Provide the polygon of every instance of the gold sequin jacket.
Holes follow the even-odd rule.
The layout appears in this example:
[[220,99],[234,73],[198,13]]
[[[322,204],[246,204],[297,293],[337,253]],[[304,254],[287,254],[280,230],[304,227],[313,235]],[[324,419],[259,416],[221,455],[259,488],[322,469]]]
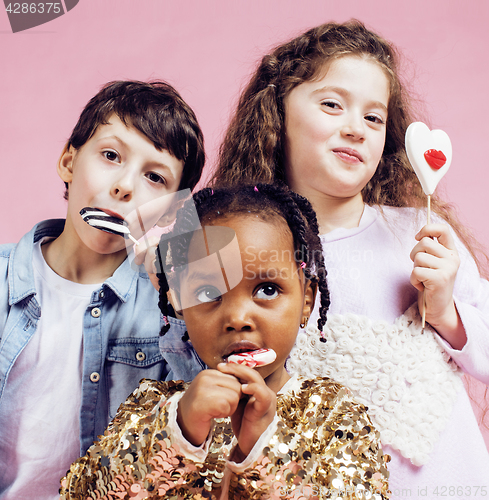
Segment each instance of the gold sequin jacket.
[[277,396],[277,415],[243,462],[238,464],[228,460],[236,443],[229,418],[217,419],[207,441],[200,447],[194,447],[184,439],[176,423],[176,407],[188,384],[181,381],[161,382],[144,380],[120,408],[116,416],[100,439],[88,450],[87,455],[77,460],[62,481],[61,498],[66,499],[223,499],[302,499],[356,498],[387,499],[387,458],[380,449],[378,432],[373,428],[364,406],[354,401],[348,389],[326,378],[310,379],[296,377],[289,380]]

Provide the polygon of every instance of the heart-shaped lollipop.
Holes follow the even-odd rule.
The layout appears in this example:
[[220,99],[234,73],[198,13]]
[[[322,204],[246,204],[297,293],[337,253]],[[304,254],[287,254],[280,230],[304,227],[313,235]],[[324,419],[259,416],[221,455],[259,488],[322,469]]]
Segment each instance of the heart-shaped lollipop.
[[423,190],[426,195],[432,195],[436,188],[439,182],[449,169],[452,158],[452,148],[450,140],[447,134],[441,130],[430,130],[427,125],[421,122],[415,122],[410,124],[406,132],[405,141],[407,154],[410,162],[421,184]]
[[[452,158],[452,149],[451,142],[447,134],[441,130],[430,130],[427,125],[421,122],[414,122],[409,125],[405,137],[406,151],[410,162],[421,184],[423,191],[427,196],[427,222],[430,223],[431,203],[431,196],[434,192],[439,182],[449,169]],[[423,289],[423,295],[421,312],[422,320],[422,328],[425,328],[426,307],[425,294],[425,289]]]

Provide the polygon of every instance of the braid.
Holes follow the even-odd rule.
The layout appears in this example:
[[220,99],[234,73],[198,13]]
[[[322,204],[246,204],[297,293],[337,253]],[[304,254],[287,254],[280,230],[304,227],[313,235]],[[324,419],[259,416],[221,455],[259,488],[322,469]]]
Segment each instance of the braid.
[[292,193],[293,197],[296,198],[296,202],[309,223],[311,230],[311,238],[312,242],[311,249],[314,253],[317,277],[308,278],[315,282],[317,280],[320,294],[320,317],[318,320],[318,328],[321,332],[326,322],[326,314],[330,304],[330,296],[327,281],[327,271],[325,265],[321,242],[319,236],[319,228],[315,211],[312,208],[311,204],[302,196]]
[[[161,241],[157,254],[162,269],[158,275],[160,284],[160,308],[165,317],[168,313],[168,304],[166,294],[170,286],[162,270],[187,264],[189,245],[196,227],[192,217],[195,207],[200,223],[204,225],[233,214],[255,214],[267,221],[277,216],[285,220],[292,234],[295,250],[294,255],[298,265],[302,268],[306,279],[318,284],[320,295],[320,307],[318,327],[321,332],[326,322],[326,317],[330,302],[321,243],[318,231],[318,225],[315,213],[307,199],[291,191],[284,185],[259,184],[238,187],[218,188],[206,188],[193,195],[193,199],[189,201],[178,211],[174,228],[175,237]],[[169,326],[163,326],[162,335],[168,330]],[[162,255],[166,256],[164,261]]]
[[166,258],[168,247],[168,240],[161,240],[156,250],[156,261],[157,275],[159,287],[159,298],[158,305],[164,318],[164,324],[160,332],[160,337],[166,334],[170,327],[168,320],[169,309],[168,305],[167,292],[169,291],[169,287],[164,270],[164,266],[163,255],[166,261]]
[[320,316],[318,320],[318,328],[321,332],[326,322],[326,315],[329,308],[330,302],[329,290],[327,284],[327,272],[325,267],[316,215],[311,205],[307,199],[298,194],[288,190],[282,189],[267,185],[262,185],[258,188],[260,192],[264,191],[272,198],[274,198],[288,208],[286,220],[290,228],[299,251],[300,258],[306,265],[304,271],[306,278],[319,285],[320,297]]

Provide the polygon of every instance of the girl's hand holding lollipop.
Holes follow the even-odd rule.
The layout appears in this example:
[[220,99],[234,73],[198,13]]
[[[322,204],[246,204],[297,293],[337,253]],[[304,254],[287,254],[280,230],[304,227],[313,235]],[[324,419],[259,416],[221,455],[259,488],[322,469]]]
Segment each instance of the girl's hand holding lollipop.
[[453,288],[460,261],[453,239],[448,226],[441,224],[431,224],[431,196],[434,192],[439,182],[449,169],[452,158],[452,149],[450,140],[447,134],[441,130],[430,130],[424,123],[414,122],[408,128],[406,134],[406,149],[409,160],[415,171],[421,184],[423,191],[427,196],[427,225],[415,236],[419,242],[410,254],[414,264],[414,268],[411,278],[411,283],[422,292],[420,307],[423,329],[425,325],[427,309],[431,325],[438,330],[439,325],[442,334],[445,327],[449,325],[451,329],[456,329],[458,321],[458,316],[453,299]]

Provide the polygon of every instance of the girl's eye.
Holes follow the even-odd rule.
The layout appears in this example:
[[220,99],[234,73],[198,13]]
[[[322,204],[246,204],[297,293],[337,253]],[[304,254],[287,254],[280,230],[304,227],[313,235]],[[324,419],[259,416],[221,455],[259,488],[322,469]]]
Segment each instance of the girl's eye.
[[384,124],[385,122],[381,116],[374,114],[365,116],[366,121],[370,121],[377,124]]
[[257,290],[255,294],[255,297],[259,299],[271,300],[277,297],[279,292],[277,286],[272,284],[264,284],[266,285],[261,285]]
[[339,102],[334,100],[326,100],[321,103],[321,105],[332,109],[341,109],[341,106]]
[[166,184],[165,178],[158,174],[154,172],[151,172],[147,174],[147,178],[152,182],[157,183]]
[[116,152],[111,150],[106,150],[108,151],[103,151],[102,153],[105,158],[110,161],[113,162],[119,161],[119,156]]
[[206,286],[201,288],[196,292],[197,300],[202,303],[206,303],[213,302],[219,300],[221,296],[221,292],[215,287],[211,286]]

